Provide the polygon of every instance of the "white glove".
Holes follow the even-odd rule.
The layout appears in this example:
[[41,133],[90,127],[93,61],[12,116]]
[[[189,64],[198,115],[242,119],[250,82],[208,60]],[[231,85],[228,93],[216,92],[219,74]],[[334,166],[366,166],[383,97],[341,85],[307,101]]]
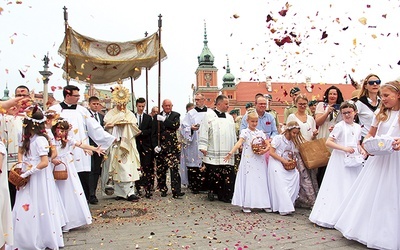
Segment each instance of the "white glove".
[[165,121],[166,117],[161,115],[157,115],[157,120],[163,122]]
[[31,175],[35,173],[36,172],[40,171],[40,169],[37,169],[36,165],[35,167],[33,167],[29,170],[21,174],[22,179],[23,178],[26,178]]
[[154,148],[155,153],[160,153],[161,151],[161,147],[157,146]]

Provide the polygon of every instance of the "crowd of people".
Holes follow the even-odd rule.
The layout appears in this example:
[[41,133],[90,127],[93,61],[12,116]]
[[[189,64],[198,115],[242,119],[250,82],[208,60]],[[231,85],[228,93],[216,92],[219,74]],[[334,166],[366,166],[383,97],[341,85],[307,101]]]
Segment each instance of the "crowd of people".
[[[377,75],[369,74],[360,85],[356,96],[346,101],[337,86],[328,87],[320,101],[310,100],[296,87],[291,89],[292,104],[285,109],[283,127],[278,123],[278,114],[270,108],[271,95],[257,94],[242,117],[235,111],[229,112],[229,97],[222,95],[217,96],[214,108],[204,106],[205,97],[201,92],[195,95],[194,104],[188,104],[184,116],[176,112],[170,99],[163,100],[161,112],[155,106],[149,114],[145,113],[146,99],[136,99],[136,111],[126,109],[130,93],[120,84],[113,89],[114,107],[103,114],[99,107],[99,97],[90,97],[87,109],[78,104],[80,97],[78,86],[70,85],[63,88],[63,101],[52,106],[46,112],[30,100],[27,86],[17,86],[14,99],[1,103],[0,182],[1,220],[0,249],[58,249],[64,246],[63,233],[92,222],[89,205],[99,203],[98,194],[113,196],[118,200],[136,202],[143,198],[152,199],[154,192],[159,191],[162,198],[168,196],[167,174],[169,169],[170,181],[170,194],[175,201],[184,198],[183,185],[194,194],[203,194],[211,202],[218,200],[240,207],[245,214],[257,210],[286,216],[292,214],[298,207],[311,209],[310,221],[322,227],[338,229],[346,238],[359,241],[369,247],[383,249],[400,249],[399,161],[400,139],[400,81],[391,81],[383,84]],[[298,149],[302,143],[323,138],[331,153],[327,166],[308,170]],[[7,181],[7,176],[16,172],[16,167],[22,168],[18,175],[24,182],[16,186]],[[365,143],[382,137],[379,152],[371,153]],[[61,180],[55,175],[55,171],[67,171],[67,177]],[[97,186],[101,178],[100,193]],[[391,144],[381,145],[382,140]]]

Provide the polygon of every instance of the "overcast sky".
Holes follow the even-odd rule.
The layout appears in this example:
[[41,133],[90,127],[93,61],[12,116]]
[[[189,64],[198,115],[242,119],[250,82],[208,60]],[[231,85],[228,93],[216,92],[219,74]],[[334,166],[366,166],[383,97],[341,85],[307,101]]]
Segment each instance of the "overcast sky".
[[[162,42],[169,58],[162,62],[161,84],[162,88],[161,99],[168,98],[173,101],[175,110],[183,114],[185,106],[191,95],[190,85],[195,83],[195,72],[198,65],[197,58],[203,49],[204,21],[207,25],[208,45],[215,58],[215,66],[219,69],[218,74],[219,86],[221,86],[228,54],[232,74],[244,81],[265,81],[266,76],[272,76],[274,81],[304,82],[306,77],[311,77],[312,82],[344,82],[344,76],[350,73],[357,81],[370,73],[377,73],[383,81],[393,80],[400,76],[399,65],[400,58],[398,26],[400,22],[399,8],[400,4],[399,0],[363,1],[358,0],[350,1],[297,0],[292,2],[274,0],[262,1],[206,0],[202,1],[152,0],[145,1],[125,0],[104,1],[96,0],[74,1],[42,0],[20,1],[1,1],[0,2],[0,84],[2,92],[6,82],[11,92],[18,84],[24,84],[37,91],[42,90],[43,86],[39,70],[43,69],[43,56],[49,52],[50,68],[53,74],[48,85],[59,87],[66,85],[60,69],[63,60],[56,52],[64,36],[63,5],[68,8],[70,26],[81,34],[102,40],[115,41],[135,40],[143,37],[146,31],[150,34],[157,31],[158,14],[163,15]],[[157,67],[149,71],[150,95],[150,106],[157,105],[158,90]],[[145,75],[143,70],[142,76],[133,84],[136,97],[145,96]],[[273,39],[281,39],[289,35],[294,43],[287,43],[279,47]],[[55,90],[55,97],[62,99],[60,90]],[[84,85],[70,81],[83,89]],[[126,80],[125,85],[130,88],[130,82]],[[266,19],[269,14],[273,20]],[[20,70],[25,77],[21,77]]]

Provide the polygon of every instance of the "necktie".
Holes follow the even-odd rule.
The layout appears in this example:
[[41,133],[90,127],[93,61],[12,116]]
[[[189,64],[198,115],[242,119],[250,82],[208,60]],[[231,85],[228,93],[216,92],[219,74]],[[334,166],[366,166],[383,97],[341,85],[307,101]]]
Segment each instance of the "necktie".
[[140,128],[142,120],[142,115],[139,115],[139,121],[138,124]]
[[94,112],[94,118],[97,120],[95,121],[99,121],[97,111],[95,114]]

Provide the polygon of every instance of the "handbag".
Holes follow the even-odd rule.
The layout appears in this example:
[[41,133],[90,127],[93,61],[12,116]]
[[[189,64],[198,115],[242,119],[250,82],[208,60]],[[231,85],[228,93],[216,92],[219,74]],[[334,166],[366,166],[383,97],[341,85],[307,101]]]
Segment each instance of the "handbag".
[[[398,116],[394,119],[389,129],[386,134],[377,135],[374,137],[369,138],[365,140],[364,139],[363,145],[364,149],[371,155],[386,155],[390,154],[394,152],[392,144],[393,144],[394,140],[394,139],[391,135],[398,119]],[[379,123],[378,127],[378,131],[381,124],[383,123]]]
[[299,145],[298,148],[301,157],[307,169],[313,169],[321,167],[327,166],[329,159],[331,154],[326,145],[325,146],[326,139],[322,138],[318,139],[317,139],[305,142]]
[[364,159],[363,155],[357,152],[356,152],[352,154],[346,154],[344,161],[345,167],[354,168],[356,168],[362,166],[364,163]]
[[363,143],[364,145],[364,149],[371,155],[386,155],[390,154],[394,152],[392,144],[393,144],[394,140],[395,139],[387,135],[380,135],[382,136],[377,136],[366,139]]
[[363,165],[364,161],[364,157],[358,150],[357,145],[351,144],[349,144],[348,139],[347,126],[348,125],[344,124],[344,130],[345,146],[349,146],[354,148],[356,152],[352,153],[346,153],[344,160],[344,165],[345,167],[354,168],[360,167]]

